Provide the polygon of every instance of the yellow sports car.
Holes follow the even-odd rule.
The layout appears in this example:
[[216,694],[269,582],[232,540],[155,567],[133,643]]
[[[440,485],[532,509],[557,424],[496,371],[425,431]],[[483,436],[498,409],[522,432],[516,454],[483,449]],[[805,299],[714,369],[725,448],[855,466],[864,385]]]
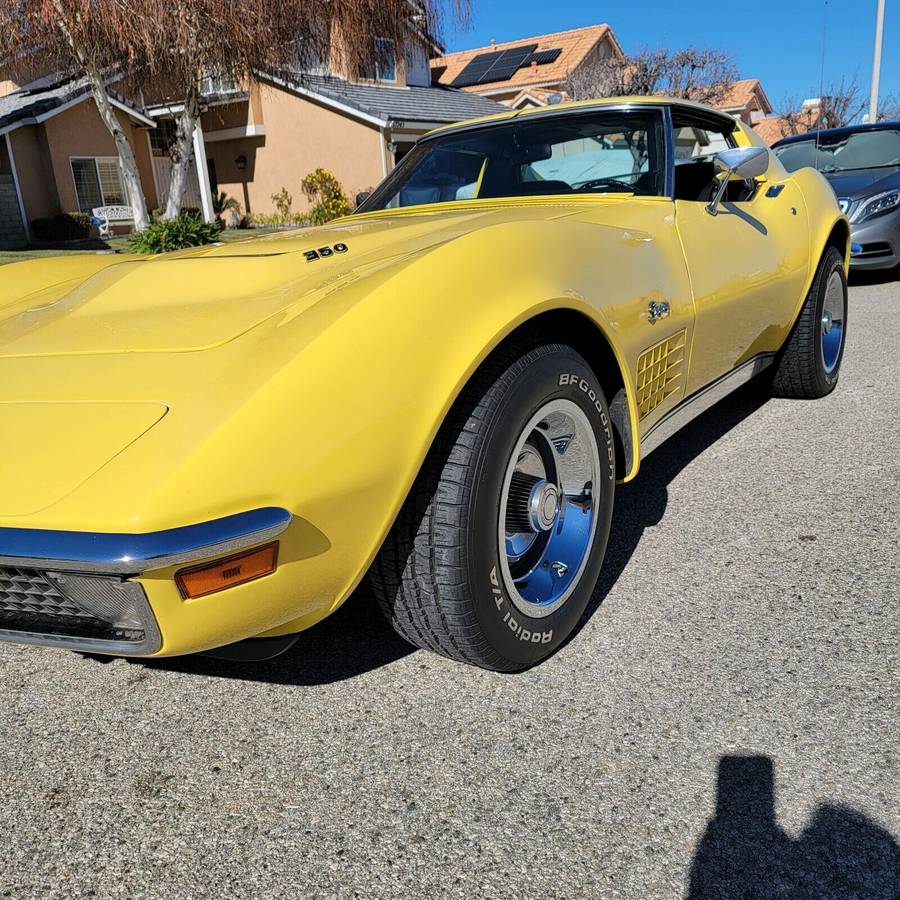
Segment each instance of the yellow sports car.
[[337,608],[366,576],[394,627],[413,644],[477,666],[512,671],[534,665],[560,646],[582,615],[603,564],[617,482],[635,478],[642,458],[704,409],[764,370],[779,397],[821,398],[837,383],[846,334],[849,227],[825,178],[809,167],[790,174],[744,124],[701,105],[658,98],[625,98],[506,113],[429,133],[353,215],[321,227],[154,257],[80,256],[21,263],[0,269],[0,638],[112,655],[165,656],[213,650],[239,659],[272,656]]

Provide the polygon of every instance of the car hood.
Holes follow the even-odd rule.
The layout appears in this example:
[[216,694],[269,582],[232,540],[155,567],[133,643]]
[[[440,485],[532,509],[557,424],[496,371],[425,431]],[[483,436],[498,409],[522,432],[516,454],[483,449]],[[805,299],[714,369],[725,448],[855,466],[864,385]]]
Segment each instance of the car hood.
[[900,187],[900,167],[893,166],[870,169],[849,170],[839,173],[831,173],[825,175],[838,197],[856,200],[878,193]]
[[[92,273],[84,276],[85,259],[70,264],[57,258],[32,269],[30,263],[3,268],[20,270],[4,292],[4,272],[0,277],[0,323],[0,357],[190,351],[206,349],[223,344],[290,306],[304,308],[331,295],[337,289],[483,227],[524,218],[550,218],[572,213],[571,209],[535,206],[349,218],[324,227],[300,230],[148,258],[116,257],[94,258]],[[306,254],[323,249],[325,254],[309,262]]]

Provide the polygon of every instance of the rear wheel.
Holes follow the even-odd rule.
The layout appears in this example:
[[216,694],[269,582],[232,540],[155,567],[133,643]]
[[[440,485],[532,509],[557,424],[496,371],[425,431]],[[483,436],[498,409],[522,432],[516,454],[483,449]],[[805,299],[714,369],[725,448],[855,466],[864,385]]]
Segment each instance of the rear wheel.
[[589,365],[571,347],[559,344],[516,348],[488,362],[474,377],[443,428],[402,511],[370,572],[370,581],[385,613],[397,631],[412,643],[454,659],[497,670],[514,671],[531,666],[552,653],[572,631],[586,607],[600,571],[608,537],[615,484],[614,443],[605,398]]
[[800,315],[778,361],[773,381],[773,391],[777,397],[812,399],[823,397],[832,391],[837,383],[845,345],[847,317],[847,283],[842,256],[837,249],[830,247],[823,256]]

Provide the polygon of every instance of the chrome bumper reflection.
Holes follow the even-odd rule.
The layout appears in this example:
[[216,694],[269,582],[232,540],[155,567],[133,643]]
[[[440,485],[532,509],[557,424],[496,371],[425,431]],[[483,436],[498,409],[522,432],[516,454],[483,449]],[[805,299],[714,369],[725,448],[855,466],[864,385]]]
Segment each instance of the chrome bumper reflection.
[[123,575],[135,575],[150,570],[224,554],[270,539],[284,531],[291,522],[291,513],[281,508],[268,507],[237,514],[198,524],[141,534],[82,532],[11,528],[0,528],[0,565],[10,565],[36,569]]

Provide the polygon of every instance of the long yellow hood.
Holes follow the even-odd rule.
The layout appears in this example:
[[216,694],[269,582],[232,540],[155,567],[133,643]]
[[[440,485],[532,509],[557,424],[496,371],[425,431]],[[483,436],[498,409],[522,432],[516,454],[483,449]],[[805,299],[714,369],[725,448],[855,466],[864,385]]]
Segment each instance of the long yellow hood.
[[[560,210],[537,209],[474,211],[450,215],[389,216],[337,223],[329,227],[286,232],[280,235],[174,253],[154,258],[97,256],[84,277],[59,282],[57,273],[66,271],[66,260],[42,261],[39,266],[19,265],[0,305],[0,357],[204,350],[224,343],[291,306],[295,313],[366,275],[483,226],[537,215],[542,218]],[[332,255],[308,261],[306,253],[325,247]]]

